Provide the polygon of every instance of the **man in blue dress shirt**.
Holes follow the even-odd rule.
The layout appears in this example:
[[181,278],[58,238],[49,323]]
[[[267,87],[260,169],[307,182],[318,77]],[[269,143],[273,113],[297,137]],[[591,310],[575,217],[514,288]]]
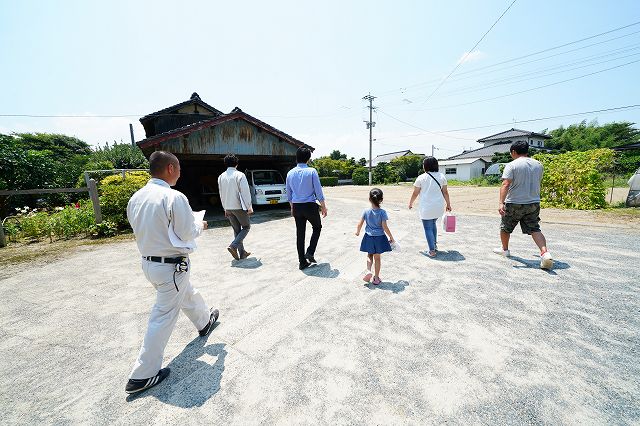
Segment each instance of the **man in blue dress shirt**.
[[[291,213],[295,220],[296,226],[296,232],[297,248],[300,270],[307,268],[312,263],[316,263],[314,256],[322,226],[317,202],[319,202],[323,218],[327,216],[327,210],[318,172],[307,164],[311,157],[311,151],[305,147],[299,147],[296,154],[297,166],[288,172],[286,180],[287,194],[291,209]],[[312,224],[312,234],[309,246],[305,252],[305,234],[307,220]]]

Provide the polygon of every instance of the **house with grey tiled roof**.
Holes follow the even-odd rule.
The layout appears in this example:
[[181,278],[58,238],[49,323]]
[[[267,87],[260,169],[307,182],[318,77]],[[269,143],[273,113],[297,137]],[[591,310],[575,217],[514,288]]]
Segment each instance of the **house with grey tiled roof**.
[[410,155],[424,155],[422,154],[417,154],[413,153],[409,150],[403,150],[405,151],[400,151],[389,153],[379,155],[372,159],[372,166],[374,167],[378,164],[383,162],[387,163],[394,159],[405,156]]
[[[533,148],[541,150],[546,150],[544,144],[545,140],[551,139],[551,136],[544,134],[514,128],[476,140],[485,146],[477,149],[463,151],[462,153],[450,157],[446,159],[446,168],[443,172],[447,178],[463,180],[468,180],[472,178],[482,176],[487,168],[482,166],[482,162],[486,165],[490,164],[493,156],[498,153],[508,153],[512,144],[517,141],[525,141]],[[481,162],[474,160],[483,160]]]

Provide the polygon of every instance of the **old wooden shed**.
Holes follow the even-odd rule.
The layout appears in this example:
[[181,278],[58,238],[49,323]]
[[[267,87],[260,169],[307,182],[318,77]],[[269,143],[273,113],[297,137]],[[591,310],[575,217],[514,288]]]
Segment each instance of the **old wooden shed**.
[[240,159],[239,170],[254,169],[272,169],[279,170],[283,176],[295,165],[295,155],[298,147],[305,146],[312,150],[310,146],[250,115],[236,107],[230,113],[225,114],[201,100],[197,93],[193,93],[190,99],[180,103],[145,116],[140,119],[146,134],[146,139],[136,142],[147,158],[156,150],[162,150],[174,153],[181,162],[181,178],[175,188],[186,194],[194,208],[208,207],[216,204],[217,176],[225,170],[222,159],[229,153],[235,153]]

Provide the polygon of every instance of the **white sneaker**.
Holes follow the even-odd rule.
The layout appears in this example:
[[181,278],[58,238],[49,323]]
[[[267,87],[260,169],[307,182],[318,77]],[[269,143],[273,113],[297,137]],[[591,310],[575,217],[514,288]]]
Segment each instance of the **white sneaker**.
[[552,269],[553,265],[553,260],[551,254],[547,250],[541,257],[540,268],[549,270]]
[[510,251],[508,250],[504,250],[501,248],[496,248],[492,250],[495,253],[505,257],[509,257],[510,255]]

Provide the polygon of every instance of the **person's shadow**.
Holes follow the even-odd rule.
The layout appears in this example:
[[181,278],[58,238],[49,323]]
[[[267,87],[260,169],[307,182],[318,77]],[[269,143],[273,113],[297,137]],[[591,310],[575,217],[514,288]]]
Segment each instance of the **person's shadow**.
[[405,290],[406,286],[410,283],[404,280],[400,280],[394,283],[390,282],[381,282],[378,286],[371,283],[366,283],[364,286],[371,290],[383,290],[390,291],[395,294],[397,294]]
[[448,251],[438,251],[436,256],[433,259],[437,261],[450,261],[452,262],[463,261],[465,260],[465,256],[456,250],[450,250]]
[[543,269],[540,268],[540,260],[536,260],[532,259],[531,260],[512,255],[507,258],[517,261],[522,265],[513,265],[513,268],[519,269],[526,268],[535,269],[539,269],[551,275],[557,275],[556,270],[560,270],[569,269],[570,265],[566,263],[555,260],[553,266],[551,270]]
[[330,263],[322,263],[318,264],[313,264],[301,271],[308,276],[311,276],[325,278],[334,278],[339,277],[340,271],[336,269],[332,269]]
[[263,265],[260,259],[258,259],[255,257],[249,257],[244,259],[239,260],[235,260],[235,259],[231,261],[231,267],[239,268],[244,269],[257,269]]
[[169,377],[161,384],[139,394],[129,395],[126,401],[132,401],[136,399],[152,396],[167,404],[183,408],[190,408],[202,405],[220,390],[220,384],[223,372],[225,359],[227,352],[223,343],[218,343],[205,346],[207,338],[197,337],[185,347],[183,351],[167,365],[171,370]]

